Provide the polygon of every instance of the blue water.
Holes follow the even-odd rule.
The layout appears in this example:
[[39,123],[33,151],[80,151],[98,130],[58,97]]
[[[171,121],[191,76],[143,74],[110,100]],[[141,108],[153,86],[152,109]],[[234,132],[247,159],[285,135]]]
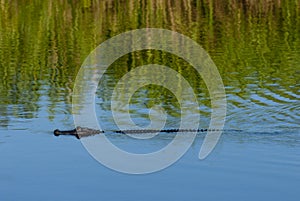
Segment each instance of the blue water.
[[[0,128],[0,200],[10,201],[21,200],[70,200],[74,201],[91,200],[172,200],[176,201],[187,200],[275,200],[298,201],[300,197],[299,193],[300,179],[300,130],[297,124],[299,103],[297,97],[290,103],[277,104],[273,105],[267,102],[264,107],[228,93],[228,113],[225,128],[238,128],[241,132],[225,131],[213,152],[204,160],[198,160],[198,154],[206,133],[199,133],[193,144],[185,155],[173,165],[161,171],[143,175],[130,175],[114,171],[104,166],[91,157],[79,140],[71,136],[62,136],[56,137],[52,134],[54,129],[70,129],[74,127],[73,118],[69,111],[70,105],[57,101],[56,105],[51,107],[51,102],[47,95],[47,86],[39,92],[41,96],[38,102],[38,110],[34,112],[33,118],[23,118],[24,111],[17,115],[8,115],[9,121]],[[162,134],[150,140],[139,140],[115,134],[107,133],[110,140],[125,150],[138,153],[144,153],[161,149],[173,139],[176,133]],[[99,108],[101,99],[97,99],[96,111],[106,130],[113,129],[109,107]],[[143,124],[148,122],[146,109],[139,105],[132,105],[138,111],[132,116],[136,122]],[[205,127],[209,121],[209,116],[202,115],[200,124]],[[171,127],[178,124],[174,115],[167,126]],[[244,103],[240,108],[231,103],[235,100]],[[11,105],[7,113],[12,113],[17,105]],[[276,109],[284,113],[285,118],[281,118],[281,112],[276,117]],[[102,104],[109,104],[109,101]]]
[[[198,153],[205,134],[199,134],[189,151],[178,161],[166,169],[155,173],[143,175],[130,175],[121,173],[108,169],[93,159],[78,140],[72,137],[54,137],[51,132],[53,125],[45,124],[41,118],[36,128],[21,130],[0,130],[0,200],[12,200],[299,200],[300,171],[300,133],[296,131],[281,133],[269,133],[225,132],[222,137],[217,147],[209,157],[204,160],[198,160]],[[120,144],[126,147],[131,143],[137,143],[137,140],[119,140]],[[156,143],[148,143],[149,148],[157,147]],[[161,140],[167,140],[163,136]]]

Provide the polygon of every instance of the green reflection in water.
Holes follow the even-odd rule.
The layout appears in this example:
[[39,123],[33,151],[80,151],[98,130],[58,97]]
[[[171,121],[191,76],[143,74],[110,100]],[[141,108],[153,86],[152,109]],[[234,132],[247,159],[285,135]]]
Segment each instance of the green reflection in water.
[[[0,0],[0,80],[0,126],[8,126],[11,117],[21,118],[35,118],[41,107],[46,103],[49,120],[54,119],[57,113],[70,113],[71,95],[76,74],[82,62],[90,52],[102,42],[111,37],[129,30],[148,27],[163,28],[173,30],[189,36],[200,44],[211,56],[218,68],[223,79],[228,98],[228,123],[232,122],[237,127],[249,124],[253,126],[257,122],[263,122],[267,124],[278,122],[277,126],[287,126],[296,127],[299,121],[300,83],[300,0],[287,1],[289,0],[271,1],[206,0],[198,1],[192,0],[174,1],[168,0],[130,1],[41,1],[37,0],[25,1],[14,1]],[[124,56],[115,62],[106,76],[108,84],[112,85],[124,74],[136,66],[154,63],[170,66],[184,75],[194,88],[205,108],[202,114],[209,116],[209,98],[204,84],[199,76],[181,58],[157,51],[141,51]],[[150,86],[152,92],[144,97],[150,100],[149,107],[153,104],[150,99],[158,94],[163,100],[176,106],[172,110],[166,106],[166,110],[175,115],[177,109],[175,98],[170,98],[169,91]],[[98,95],[109,101],[110,89],[100,88]]]

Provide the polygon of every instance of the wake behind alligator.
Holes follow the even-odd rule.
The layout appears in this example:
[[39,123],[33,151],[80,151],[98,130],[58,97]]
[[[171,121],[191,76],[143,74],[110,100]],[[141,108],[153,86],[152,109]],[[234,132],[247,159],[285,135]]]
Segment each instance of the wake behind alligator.
[[[149,129],[145,130],[139,129],[141,130],[113,130],[108,132],[123,134],[139,134],[156,133],[160,132],[161,133],[177,133],[182,132],[180,133],[189,132],[200,132],[217,131],[221,131],[217,129],[170,129],[154,130],[156,129],[151,130]],[[70,130],[61,130],[57,129],[53,131],[55,136],[65,135],[69,135],[74,136],[78,139],[82,138],[83,137],[94,136],[92,135],[103,134],[107,132],[99,130],[83,127],[78,126],[74,129]],[[230,130],[220,130],[223,131],[242,131],[240,130],[232,129]]]

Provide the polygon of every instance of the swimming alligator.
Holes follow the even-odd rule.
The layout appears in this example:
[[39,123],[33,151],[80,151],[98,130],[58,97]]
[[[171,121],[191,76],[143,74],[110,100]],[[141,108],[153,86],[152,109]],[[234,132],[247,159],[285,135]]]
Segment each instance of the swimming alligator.
[[[146,129],[148,130],[116,130],[110,131],[114,133],[125,134],[137,134],[156,133],[158,132],[163,133],[169,133],[188,132],[199,132],[216,131],[220,131],[217,129],[170,129],[154,130],[150,130]],[[64,135],[72,135],[79,139],[83,137],[86,137],[98,134],[105,133],[104,131],[88,128],[78,126],[74,129],[70,130],[67,130],[63,131],[58,129],[54,130],[54,134],[55,136]],[[240,130],[226,130],[227,131],[242,131]],[[226,131],[224,130],[222,130],[222,131]]]
[[55,136],[64,135],[72,135],[76,137],[78,139],[82,138],[80,137],[85,137],[94,135],[102,133],[104,133],[104,131],[97,130],[89,128],[81,127],[80,126],[76,127],[77,128],[71,130],[67,130],[63,131],[58,129],[54,130],[54,134]]

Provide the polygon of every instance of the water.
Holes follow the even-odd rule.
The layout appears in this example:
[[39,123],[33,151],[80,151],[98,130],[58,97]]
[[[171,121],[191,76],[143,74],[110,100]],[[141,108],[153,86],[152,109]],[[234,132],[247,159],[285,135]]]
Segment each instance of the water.
[[[0,200],[8,200],[171,200],[299,200],[298,187],[300,183],[300,126],[300,58],[299,1],[272,1],[265,3],[246,1],[242,4],[232,1],[222,3],[208,0],[203,2],[195,1],[139,1],[114,2],[108,1],[54,2],[48,1],[16,2],[0,1],[0,8],[0,117]],[[127,175],[108,169],[93,159],[77,139],[66,136],[55,137],[52,133],[54,129],[70,129],[74,127],[71,105],[73,86],[77,72],[87,55],[102,42],[109,38],[125,31],[146,27],[154,27],[174,30],[186,35],[199,43],[209,54],[218,68],[225,86],[227,102],[227,113],[225,129],[241,129],[241,132],[225,131],[214,151],[204,160],[198,160],[198,154],[206,133],[199,133],[191,147],[183,157],[168,168],[155,173],[143,175]],[[205,128],[209,126],[211,108],[209,95],[204,82],[183,59],[167,53],[149,50],[137,52],[123,56],[110,67],[98,87],[96,101],[96,112],[102,127],[106,130],[117,129],[112,117],[110,105],[112,90],[119,79],[126,73],[138,66],[153,63],[169,66],[183,75],[190,83],[197,95],[201,113],[200,125]],[[149,123],[148,110],[155,105],[161,106],[167,113],[166,128],[173,128],[179,126],[180,114],[180,106],[170,91],[156,86],[148,86],[142,88],[133,95],[130,106],[131,116],[137,125],[144,126]],[[157,150],[167,145],[174,138],[175,133],[159,135],[150,140],[139,140],[116,134],[109,133],[108,138],[120,148],[136,153],[144,153]]]
[[[115,200],[121,200],[144,199],[149,200],[156,199],[160,200],[164,199],[180,200],[184,199],[193,200],[207,200],[234,199],[251,200],[255,199],[262,200],[281,199],[294,200],[298,199],[297,189],[299,185],[299,137],[295,137],[295,134],[280,134],[275,136],[271,134],[239,134],[225,134],[217,148],[205,161],[199,161],[197,157],[202,137],[198,137],[194,144],[185,156],[169,168],[153,174],[137,176],[118,173],[108,169],[93,160],[77,140],[66,137],[56,138],[41,132],[35,135],[27,131],[14,131],[14,137],[8,137],[4,138],[6,142],[1,144],[1,197],[7,200],[18,200],[22,199],[37,200],[41,199],[50,200],[56,199],[61,200],[81,200],[85,199],[94,200],[104,199]],[[129,142],[123,142],[124,147]],[[152,147],[157,145],[153,144],[147,145]],[[157,140],[158,144],[162,143]]]

